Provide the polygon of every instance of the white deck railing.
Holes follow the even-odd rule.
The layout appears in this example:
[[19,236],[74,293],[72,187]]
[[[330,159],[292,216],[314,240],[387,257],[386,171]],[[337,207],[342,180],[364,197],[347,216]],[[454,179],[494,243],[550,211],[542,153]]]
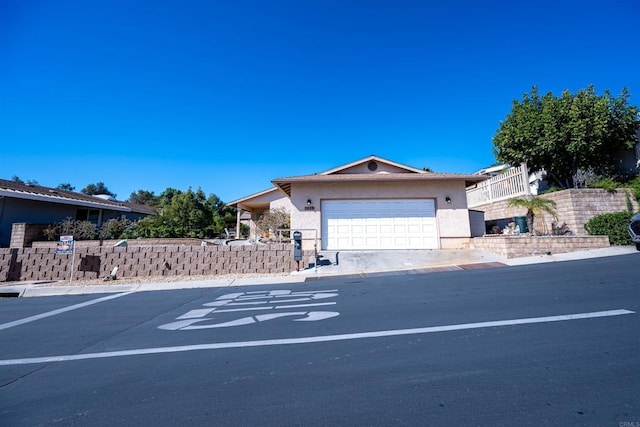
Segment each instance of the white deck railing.
[[527,164],[523,162],[520,166],[510,168],[499,174],[485,181],[479,183],[475,186],[467,188],[467,197],[468,207],[471,208],[489,203],[521,196],[527,196],[531,194],[529,183]]

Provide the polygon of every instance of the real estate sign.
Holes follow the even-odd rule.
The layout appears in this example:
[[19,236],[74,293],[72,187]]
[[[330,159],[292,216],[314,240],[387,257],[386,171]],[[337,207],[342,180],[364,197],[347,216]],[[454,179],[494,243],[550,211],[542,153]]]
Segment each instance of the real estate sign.
[[66,236],[60,236],[60,239],[57,244],[56,250],[56,254],[71,254],[70,280],[73,281],[74,265],[75,253],[74,240],[72,235],[68,235]]
[[57,243],[56,254],[72,254],[74,247],[74,240],[72,235],[68,235],[66,236],[60,236],[60,240]]

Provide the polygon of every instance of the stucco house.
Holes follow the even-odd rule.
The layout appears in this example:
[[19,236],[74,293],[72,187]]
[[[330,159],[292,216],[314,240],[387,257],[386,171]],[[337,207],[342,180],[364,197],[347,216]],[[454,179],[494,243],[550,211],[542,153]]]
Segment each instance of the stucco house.
[[282,207],[290,212],[291,229],[302,231],[304,250],[424,249],[451,249],[463,247],[471,238],[470,213],[468,209],[465,188],[486,179],[485,176],[429,172],[372,155],[365,158],[316,174],[274,179],[272,188],[228,203],[238,209],[238,223],[243,212],[251,213],[250,227],[252,239],[256,237],[255,223],[266,210]]
[[109,196],[90,196],[79,193],[41,186],[0,179],[0,247],[7,247],[10,243],[13,223],[42,224],[50,224],[62,221],[68,218],[75,220],[87,220],[99,225],[112,218],[125,218],[136,220],[151,214],[156,210],[152,207],[122,202],[116,200]]

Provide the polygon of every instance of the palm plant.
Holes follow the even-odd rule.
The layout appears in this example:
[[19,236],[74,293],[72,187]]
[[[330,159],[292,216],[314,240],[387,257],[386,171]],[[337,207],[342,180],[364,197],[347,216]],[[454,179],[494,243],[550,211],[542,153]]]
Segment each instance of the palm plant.
[[536,235],[534,227],[534,220],[536,215],[542,215],[543,213],[547,213],[553,216],[553,218],[557,220],[557,214],[555,201],[534,196],[526,198],[525,197],[510,199],[508,202],[509,207],[522,207],[527,209],[526,216],[527,227],[528,227],[532,235]]

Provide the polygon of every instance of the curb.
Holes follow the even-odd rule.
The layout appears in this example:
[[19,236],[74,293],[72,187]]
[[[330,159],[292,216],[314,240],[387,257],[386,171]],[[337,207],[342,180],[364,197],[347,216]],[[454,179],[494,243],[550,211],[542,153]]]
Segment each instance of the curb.
[[623,255],[638,253],[633,246],[614,246],[609,248],[595,249],[585,251],[507,259],[499,261],[463,262],[426,266],[398,267],[385,269],[362,271],[328,272],[324,273],[310,272],[294,272],[288,276],[235,278],[170,282],[156,283],[97,285],[82,285],[74,286],[61,284],[57,285],[50,282],[36,282],[32,283],[0,285],[0,298],[7,297],[29,297],[132,292],[225,287],[313,282],[324,279],[334,279],[338,277],[351,277],[356,278],[416,274],[423,274],[450,271],[474,270],[484,268],[494,268],[567,261]]

